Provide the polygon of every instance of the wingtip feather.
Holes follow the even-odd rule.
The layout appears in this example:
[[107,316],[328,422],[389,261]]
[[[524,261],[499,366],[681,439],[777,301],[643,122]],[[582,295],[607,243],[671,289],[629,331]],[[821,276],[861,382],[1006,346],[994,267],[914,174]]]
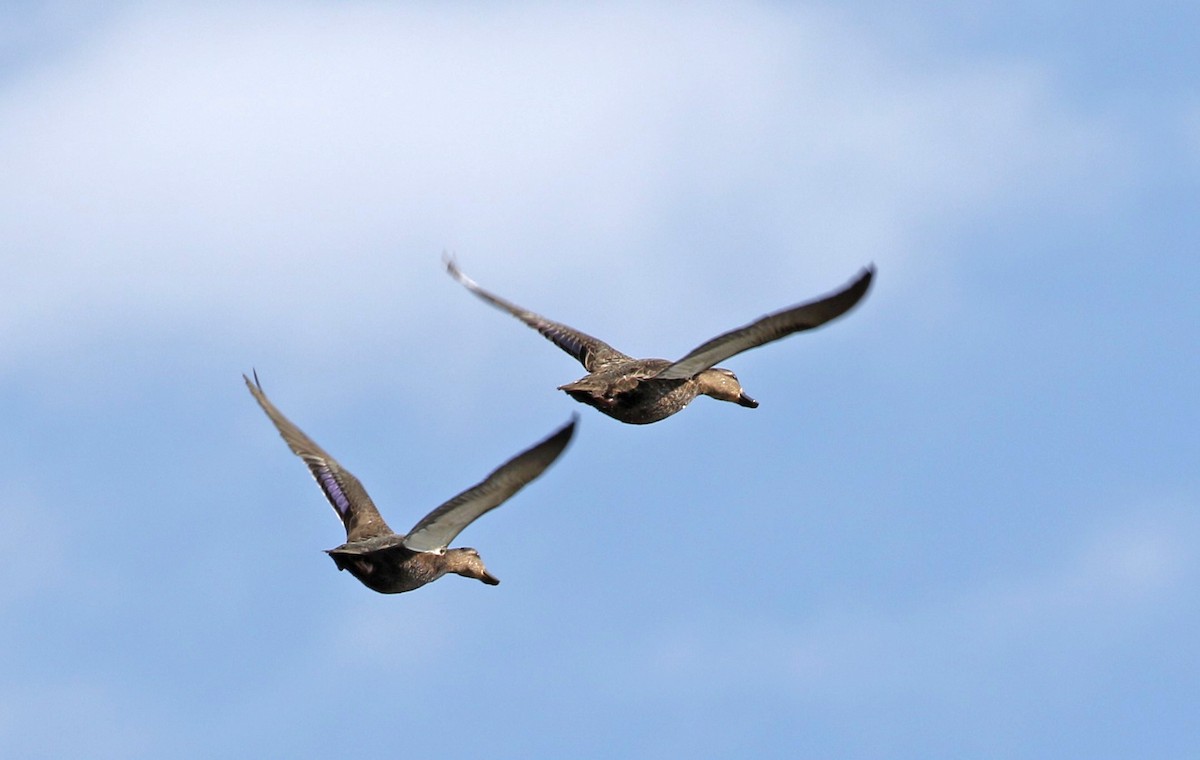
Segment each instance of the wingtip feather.
[[477,283],[463,273],[459,267],[455,258],[452,254],[447,253],[443,253],[443,262],[449,275],[461,284],[471,290],[475,290],[479,287]]

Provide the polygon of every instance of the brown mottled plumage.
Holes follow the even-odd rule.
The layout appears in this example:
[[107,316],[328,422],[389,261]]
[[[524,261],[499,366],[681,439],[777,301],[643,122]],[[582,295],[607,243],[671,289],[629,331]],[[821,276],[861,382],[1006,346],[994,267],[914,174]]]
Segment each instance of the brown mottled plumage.
[[383,593],[400,593],[415,589],[451,572],[495,585],[500,582],[487,571],[477,551],[472,548],[447,548],[450,541],[479,516],[503,503],[539,475],[560,455],[573,435],[575,419],[543,441],[506,462],[479,483],[456,496],[423,517],[406,536],[394,533],[386,524],[361,483],[281,413],[265,396],[256,374],[253,381],[244,376],[248,388],[293,452],[302,459],[345,526],[347,542],[327,552],[340,570],[347,570],[371,590]]
[[758,402],[747,396],[734,372],[714,366],[719,362],[750,349],[795,333],[819,327],[852,309],[868,291],[875,268],[865,267],[851,284],[840,290],[818,299],[776,312],[709,340],[675,362],[661,359],[634,359],[594,337],[520,307],[489,292],[461,272],[454,260],[446,257],[447,272],[476,296],[522,321],[582,363],[588,374],[577,381],[558,387],[578,401],[592,406],[605,414],[628,424],[649,424],[679,412],[700,394],[756,409]]

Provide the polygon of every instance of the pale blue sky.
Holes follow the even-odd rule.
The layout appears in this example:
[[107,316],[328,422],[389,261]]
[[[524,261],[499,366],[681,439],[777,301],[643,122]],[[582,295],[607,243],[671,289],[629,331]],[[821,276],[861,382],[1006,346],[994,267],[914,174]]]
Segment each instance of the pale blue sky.
[[[1200,752],[1200,479],[1199,475],[1200,273],[1200,11],[1187,3],[923,3],[624,4],[566,11],[547,4],[108,4],[0,4],[0,249],[6,286],[0,305],[0,673],[0,755],[101,757],[328,756],[333,753],[522,757],[1173,758]],[[255,367],[276,404],[361,479],[398,530],[581,411],[576,443],[544,477],[459,537],[481,551],[500,587],[453,577],[401,597],[370,593],[321,554],[344,538],[338,521],[244,388],[240,375]],[[759,410],[705,400],[653,427],[621,426],[553,390],[583,371],[540,336],[471,297],[441,270],[446,249],[485,287],[637,355],[675,358],[716,333],[839,286],[869,261],[879,273],[867,302],[842,321],[729,360]]]

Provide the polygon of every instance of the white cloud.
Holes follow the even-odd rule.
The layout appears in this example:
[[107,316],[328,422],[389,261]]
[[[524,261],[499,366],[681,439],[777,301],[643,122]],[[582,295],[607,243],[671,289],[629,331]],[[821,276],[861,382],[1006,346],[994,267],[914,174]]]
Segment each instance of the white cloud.
[[1014,568],[1014,575],[889,613],[874,605],[864,610],[849,607],[817,611],[809,620],[788,625],[726,619],[717,627],[688,624],[683,632],[666,632],[645,654],[648,668],[659,675],[649,682],[678,685],[696,680],[762,688],[828,704],[857,705],[905,696],[918,683],[926,699],[985,702],[1008,699],[1011,678],[1034,678],[1042,695],[1054,691],[1053,680],[1065,670],[1076,670],[1068,688],[1086,688],[1109,653],[1123,644],[1130,633],[1155,624],[1155,611],[1175,603],[1182,588],[1192,583],[1199,565],[1186,537],[1197,532],[1192,521],[1155,521],[1129,515],[1126,523],[1104,532],[1077,549],[1058,566],[1044,569]]
[[[572,12],[534,5],[468,12],[364,6],[134,11],[100,38],[12,85],[0,101],[0,188],[7,276],[16,294],[0,306],[4,353],[69,346],[114,324],[155,332],[190,323],[232,333],[256,324],[303,350],[315,340],[352,341],[369,313],[390,321],[417,318],[436,277],[440,249],[457,249],[466,269],[500,290],[568,279],[599,289],[620,281],[618,301],[639,304],[649,323],[690,296],[726,293],[730,318],[743,319],[784,304],[748,298],[737,285],[777,278],[830,289],[868,260],[924,266],[914,247],[934,224],[952,224],[1006,198],[1044,194],[1086,171],[1084,156],[1110,138],[1061,109],[1044,75],[1028,68],[994,65],[952,72],[928,70],[835,20],[809,10],[637,7]],[[662,278],[688,285],[664,295],[651,286]],[[561,292],[537,306],[546,311],[574,297]],[[594,314],[611,308],[611,297],[587,306]]]

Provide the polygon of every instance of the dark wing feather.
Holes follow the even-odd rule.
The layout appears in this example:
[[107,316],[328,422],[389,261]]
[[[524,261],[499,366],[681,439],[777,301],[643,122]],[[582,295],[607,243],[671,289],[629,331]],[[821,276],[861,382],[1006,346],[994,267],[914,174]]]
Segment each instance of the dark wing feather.
[[734,355],[794,333],[818,327],[847,312],[861,300],[869,288],[874,272],[874,267],[866,267],[851,284],[841,290],[816,300],[782,310],[763,317],[754,322],[723,334],[701,345],[657,374],[657,379],[684,379],[692,377]]
[[566,325],[549,320],[537,314],[522,308],[485,290],[463,273],[453,259],[445,258],[447,271],[461,284],[481,299],[510,314],[534,329],[581,363],[589,373],[615,360],[626,360],[631,359],[602,341]]
[[577,414],[572,421],[541,442],[511,459],[488,475],[483,481],[452,498],[432,511],[416,524],[404,540],[404,546],[415,551],[436,551],[444,548],[467,526],[486,512],[500,505],[541,474],[563,451],[572,437],[577,419]]
[[243,376],[250,391],[294,454],[302,458],[319,486],[345,526],[348,542],[390,533],[391,532],[359,480],[352,474],[341,467],[335,460],[289,420],[271,403],[264,393],[255,373],[253,383],[247,376]]

